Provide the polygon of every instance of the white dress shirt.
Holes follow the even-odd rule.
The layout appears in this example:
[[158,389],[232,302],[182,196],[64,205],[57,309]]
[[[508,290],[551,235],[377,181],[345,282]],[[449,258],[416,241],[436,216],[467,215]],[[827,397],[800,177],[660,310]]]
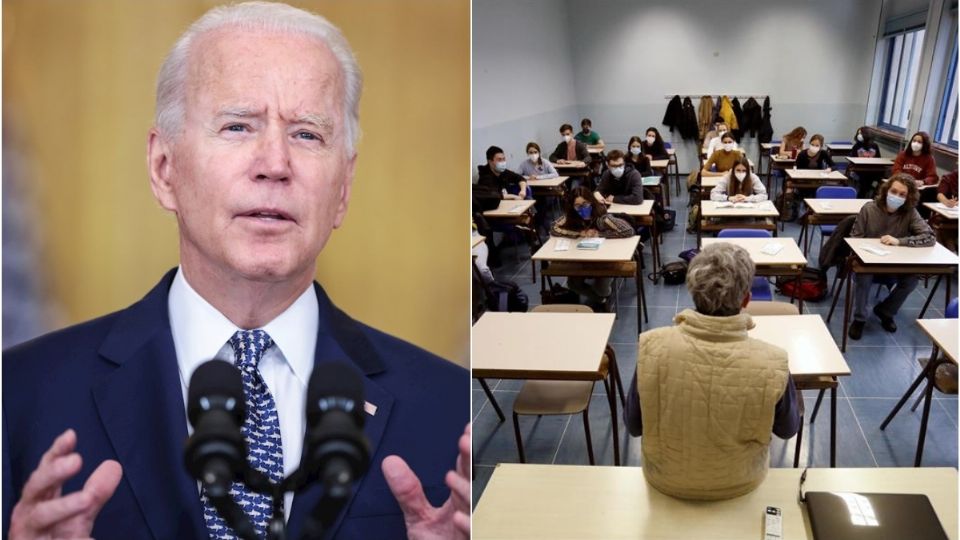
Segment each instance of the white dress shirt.
[[[299,466],[305,429],[305,407],[307,383],[313,368],[319,321],[317,297],[311,284],[290,307],[261,328],[273,339],[275,345],[266,350],[259,364],[259,370],[274,399],[277,408],[283,449],[284,474],[288,475]],[[229,340],[240,329],[197,293],[185,279],[182,269],[178,269],[168,295],[168,309],[185,405],[187,400],[188,383],[195,369],[204,362],[213,359],[225,360],[234,365],[234,355]],[[286,493],[284,506],[285,518],[289,518],[294,493]],[[187,429],[192,434],[192,425]]]

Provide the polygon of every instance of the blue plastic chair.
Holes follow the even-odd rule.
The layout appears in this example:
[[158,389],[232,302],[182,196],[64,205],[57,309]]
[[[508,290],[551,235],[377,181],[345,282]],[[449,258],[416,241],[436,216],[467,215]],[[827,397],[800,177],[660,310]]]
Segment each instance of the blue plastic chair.
[[[846,186],[822,186],[816,189],[816,198],[837,199],[855,199],[857,196],[857,191],[855,188]],[[821,237],[820,242],[821,249],[826,237],[832,235],[836,228],[836,225],[820,225],[819,229]]]
[[946,309],[945,314],[946,318],[958,319],[958,297],[956,297],[951,300]]
[[[718,238],[768,238],[772,237],[770,231],[759,229],[740,229],[732,228],[719,231]],[[769,283],[765,277],[755,277],[751,289],[751,301],[773,301],[773,295]]]

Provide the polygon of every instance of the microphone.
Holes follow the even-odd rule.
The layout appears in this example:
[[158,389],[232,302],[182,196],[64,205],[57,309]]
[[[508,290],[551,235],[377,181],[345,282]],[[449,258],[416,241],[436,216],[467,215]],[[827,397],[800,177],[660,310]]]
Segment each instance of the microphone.
[[366,471],[369,465],[369,444],[363,431],[365,417],[362,379],[355,369],[344,363],[320,363],[315,366],[308,383],[306,412],[307,424],[301,466],[305,478],[318,476],[323,483],[324,493],[304,528],[304,538],[317,538],[334,523],[337,515],[349,497],[352,483]]
[[211,360],[200,365],[193,373],[188,389],[187,414],[194,431],[186,444],[184,456],[186,468],[191,475],[201,481],[213,506],[241,538],[256,538],[256,531],[249,519],[230,496],[232,481],[241,479],[248,468],[246,460],[246,447],[240,428],[244,420],[245,406],[242,378],[239,370],[229,363],[221,360]]

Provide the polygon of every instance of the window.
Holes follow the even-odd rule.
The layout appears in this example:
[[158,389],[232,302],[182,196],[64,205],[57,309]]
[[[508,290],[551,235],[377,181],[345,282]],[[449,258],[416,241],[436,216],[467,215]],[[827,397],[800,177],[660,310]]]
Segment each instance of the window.
[[879,118],[878,125],[901,132],[906,131],[917,82],[924,35],[924,28],[906,31],[885,37],[883,41],[884,53],[886,57]]
[[942,103],[935,133],[935,141],[958,147],[958,135],[957,92],[958,88],[957,67],[957,53],[956,46],[952,47],[953,55],[946,78]]

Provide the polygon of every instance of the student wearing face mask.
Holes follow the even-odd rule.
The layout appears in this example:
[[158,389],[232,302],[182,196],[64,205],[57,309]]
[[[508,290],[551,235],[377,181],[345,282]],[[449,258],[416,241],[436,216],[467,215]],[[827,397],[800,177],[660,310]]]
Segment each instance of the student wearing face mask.
[[559,176],[554,166],[547,160],[542,158],[540,147],[536,142],[529,142],[526,146],[526,152],[527,158],[520,163],[519,168],[519,173],[523,176],[531,180],[555,178]]
[[688,187],[696,184],[697,180],[698,172],[701,177],[709,177],[722,176],[733,167],[741,155],[741,152],[737,149],[737,145],[731,133],[727,132],[721,138],[721,146],[709,156],[708,160],[704,164],[702,170],[692,172],[688,178]]
[[806,137],[807,131],[802,126],[798,126],[783,136],[779,150],[778,155],[790,157],[792,158],[797,156],[802,149],[804,140]]
[[722,136],[730,130],[725,122],[720,122],[717,126],[715,137],[707,139],[705,138],[706,143],[702,150],[702,153],[709,157],[718,149],[721,148],[722,142]]
[[664,142],[660,133],[655,127],[649,127],[646,131],[644,140],[642,142],[642,152],[649,160],[660,160],[669,158]]
[[[894,175],[880,186],[876,198],[863,206],[855,221],[850,236],[856,238],[879,238],[882,244],[895,246],[924,247],[932,246],[935,242],[933,232],[916,210],[919,198],[917,184],[911,176],[902,173]],[[872,311],[880,319],[882,327],[888,332],[895,332],[897,328],[894,318],[900,307],[917,285],[918,279],[916,274],[896,275],[897,283],[886,298],[875,306]],[[848,331],[849,337],[854,340],[860,339],[868,316],[867,307],[874,275],[868,274],[856,274],[854,284],[854,317]]]
[[[880,149],[878,145],[873,139],[869,127],[863,126],[856,131],[854,138],[854,142],[850,154],[855,157],[882,157]],[[873,191],[883,176],[883,172],[857,172],[848,170],[848,176],[858,191],[858,198],[872,198]]]
[[709,198],[714,201],[745,202],[759,202],[766,201],[768,197],[764,186],[759,177],[751,171],[749,160],[745,155],[740,154],[732,169],[722,176],[719,182],[712,190]]
[[835,165],[828,151],[824,147],[824,137],[820,134],[814,134],[810,139],[808,147],[797,155],[796,160],[796,169],[808,169],[823,170],[829,173],[835,166]]
[[[634,231],[630,224],[607,213],[605,205],[596,200],[590,190],[583,186],[579,186],[570,191],[564,201],[564,214],[551,225],[550,235],[574,239],[595,237],[612,238],[626,238],[634,235]],[[566,284],[570,289],[587,298],[588,302],[596,305],[600,310],[607,311],[610,306],[608,300],[611,293],[612,278],[599,278],[569,277]]]
[[581,119],[581,132],[578,132],[575,136],[576,140],[590,146],[596,146],[603,148],[605,145],[599,134],[592,130],[592,121],[588,118]]
[[626,167],[636,169],[639,174],[643,177],[654,175],[649,158],[643,154],[643,140],[638,136],[632,136],[629,140],[627,147],[629,151],[625,155],[625,163]]
[[931,144],[929,135],[925,132],[917,132],[911,137],[911,141],[907,147],[897,155],[892,168],[892,174],[904,173],[913,178],[918,188],[937,184],[938,176],[935,162],[931,153]]
[[642,176],[636,169],[626,166],[624,154],[619,150],[612,150],[607,157],[608,168],[602,176],[595,195],[596,199],[602,201],[608,205],[613,203],[633,205],[640,205],[643,201],[643,191]]
[[521,200],[527,198],[531,198],[528,190],[526,181],[523,177],[507,168],[505,155],[502,149],[496,146],[490,146],[486,152],[487,164],[478,167],[479,175],[478,183],[490,189],[498,189],[503,200]]
[[554,163],[563,165],[575,161],[580,161],[589,166],[591,162],[589,152],[585,144],[573,138],[573,127],[569,124],[563,124],[560,128],[560,132],[562,140],[557,146],[554,151],[549,157],[549,160]]

